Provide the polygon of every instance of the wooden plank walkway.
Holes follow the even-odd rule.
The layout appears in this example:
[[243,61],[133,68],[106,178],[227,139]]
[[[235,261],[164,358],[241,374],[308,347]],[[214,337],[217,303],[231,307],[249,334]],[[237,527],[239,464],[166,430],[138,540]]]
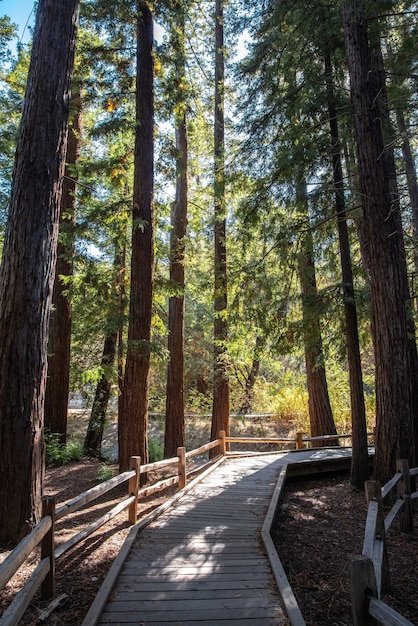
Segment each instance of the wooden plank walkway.
[[282,465],[281,457],[272,454],[255,457],[234,458],[226,460],[161,516],[137,535],[125,561],[112,594],[97,623],[102,625],[130,624],[160,626],[180,625],[187,626],[223,626],[232,622],[241,625],[263,626],[289,624],[282,610],[282,604],[260,536],[261,527]]

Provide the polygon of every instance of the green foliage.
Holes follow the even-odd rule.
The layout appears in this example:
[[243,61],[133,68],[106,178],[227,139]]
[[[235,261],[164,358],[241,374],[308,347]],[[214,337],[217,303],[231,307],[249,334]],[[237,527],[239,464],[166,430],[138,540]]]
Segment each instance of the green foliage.
[[83,447],[81,443],[76,441],[68,441],[65,445],[61,443],[60,435],[56,433],[45,433],[45,461],[47,466],[57,466],[64,465],[72,461],[80,461],[83,457]]
[[154,437],[150,437],[148,441],[148,454],[150,463],[158,461],[163,459],[164,453],[163,445]]
[[105,464],[102,464],[97,474],[97,480],[100,482],[105,482],[111,479],[115,474],[115,472],[113,468],[108,465],[104,463]]

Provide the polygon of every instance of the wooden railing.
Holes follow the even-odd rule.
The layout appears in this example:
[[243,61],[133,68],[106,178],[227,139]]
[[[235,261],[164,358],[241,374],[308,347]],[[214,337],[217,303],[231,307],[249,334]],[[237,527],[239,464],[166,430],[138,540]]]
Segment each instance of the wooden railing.
[[[0,618],[0,626],[15,626],[19,622],[38,590],[41,589],[41,599],[50,599],[55,593],[55,562],[69,550],[92,534],[96,530],[128,508],[128,519],[131,524],[135,524],[138,516],[138,500],[171,486],[178,484],[179,490],[186,486],[186,477],[203,470],[221,458],[224,452],[222,439],[217,439],[187,453],[184,448],[178,448],[178,456],[153,463],[141,465],[139,457],[132,457],[130,470],[120,474],[94,487],[55,509],[55,498],[49,497],[43,499],[42,519],[9,555],[0,566],[0,590],[2,590],[35,549],[40,545],[40,561],[34,571]],[[105,514],[56,548],[54,540],[55,522],[81,509],[116,487],[128,482],[128,496],[121,501]],[[163,470],[171,467],[175,467],[175,474],[146,487],[139,489],[140,475]],[[204,453],[219,446],[223,452],[202,465],[187,472],[186,464],[188,460]]]
[[[197,472],[201,472],[226,455],[231,443],[274,444],[272,445],[291,444],[293,449],[302,450],[305,444],[315,441],[350,437],[352,435],[328,435],[312,438],[305,438],[300,430],[294,438],[228,437],[222,431],[219,438],[191,451],[186,452],[185,448],[178,448],[178,456],[153,463],[141,465],[139,457],[132,457],[130,470],[120,474],[98,485],[60,506],[55,508],[55,498],[43,498],[43,517],[28,536],[12,551],[0,566],[0,591],[4,588],[8,582],[35,549],[41,546],[41,556],[38,566],[25,584],[15,597],[0,619],[0,626],[13,626],[18,623],[35,594],[40,588],[42,600],[53,597],[55,586],[55,562],[71,549],[124,510],[128,509],[128,519],[131,524],[136,524],[138,516],[138,500],[175,485],[181,490],[186,486],[186,480]],[[124,483],[128,483],[128,495],[104,515],[99,518],[55,548],[55,522],[81,509],[108,492]],[[139,489],[140,474],[151,474],[172,467],[174,468],[173,475]],[[218,453],[206,463],[188,469],[187,464],[192,458],[217,449]]]
[[[411,477],[418,476],[418,468],[409,469],[408,460],[398,460],[396,466],[396,473],[382,488],[377,481],[367,481],[365,485],[368,508],[362,554],[351,558],[351,589],[354,626],[367,626],[379,624],[386,626],[413,626],[413,624],[381,600],[381,594],[390,592],[391,586],[387,547],[387,535],[395,519],[399,514],[400,528],[401,532],[413,532],[413,517],[412,500],[418,497],[418,491],[411,492]],[[383,508],[383,501],[396,486],[397,492],[397,499],[385,518]]]
[[[350,434],[336,434],[311,437],[303,437],[303,431],[297,431],[295,437],[280,437],[276,438],[272,437],[254,437],[242,436],[226,437],[222,431],[220,434],[220,438],[224,437],[227,444],[235,442],[236,443],[277,444],[290,444],[297,450],[302,450],[306,448],[305,444],[311,444],[317,442],[322,442],[333,441],[341,439],[348,439],[353,436]],[[367,433],[368,437],[373,437],[374,433],[371,432]]]

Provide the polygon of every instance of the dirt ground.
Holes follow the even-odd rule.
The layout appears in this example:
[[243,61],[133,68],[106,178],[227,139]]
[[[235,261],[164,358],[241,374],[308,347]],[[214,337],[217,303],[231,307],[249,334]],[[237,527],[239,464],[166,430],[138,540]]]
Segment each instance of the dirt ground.
[[[284,495],[276,517],[273,538],[290,583],[308,626],[348,626],[352,624],[349,584],[349,555],[361,555],[367,509],[364,494],[352,489],[346,475],[336,475],[325,478],[310,480],[295,480],[286,484]],[[392,592],[381,598],[414,624],[418,625],[418,597],[417,593],[418,575],[418,528],[411,534],[401,534],[396,520],[388,534],[389,560],[392,583]]]
[[[351,489],[347,477],[338,476],[304,481],[295,481],[288,485],[275,522],[274,540],[308,626],[343,626],[352,624],[350,609],[348,559],[350,554],[360,554],[366,514],[365,496]],[[69,597],[63,607],[54,611],[45,623],[51,626],[77,625],[81,623],[130,529],[125,511],[104,526],[56,562],[56,595],[65,594]],[[395,526],[390,536],[390,563],[393,574],[393,594],[387,601],[418,626],[418,600],[416,589],[418,573],[416,569],[418,546],[417,529],[413,535],[401,535]],[[59,505],[97,484],[104,465],[98,460],[85,459],[81,462],[48,469],[45,486],[45,494],[55,494]],[[123,497],[126,486],[121,486],[117,491],[102,497],[88,510],[74,514],[57,523],[56,540],[59,544],[110,508],[117,498]],[[285,436],[292,432],[292,424],[266,424],[253,421],[249,424],[237,424],[237,432],[250,432],[254,436]],[[38,557],[35,553],[31,563],[22,567],[0,595],[0,614],[33,569]],[[20,623],[31,626],[39,623],[39,612],[49,604],[36,597]],[[140,501],[140,516],[144,516],[171,495],[167,491]],[[188,431],[193,443],[188,444],[188,450],[200,444],[200,439],[207,441],[207,432],[195,423]],[[109,469],[117,472],[117,465],[108,465]],[[0,562],[8,552],[0,553]]]

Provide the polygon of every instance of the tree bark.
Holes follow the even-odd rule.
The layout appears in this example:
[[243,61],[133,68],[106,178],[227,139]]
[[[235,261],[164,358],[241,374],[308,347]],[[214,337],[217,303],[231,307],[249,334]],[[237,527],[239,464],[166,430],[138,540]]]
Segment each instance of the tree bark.
[[243,414],[249,414],[252,410],[254,399],[254,389],[257,377],[258,377],[260,366],[260,355],[265,343],[264,337],[257,335],[256,340],[251,368],[245,381],[244,398],[239,412]]
[[61,277],[70,278],[73,274],[74,234],[75,212],[77,188],[77,177],[76,166],[80,153],[80,140],[82,129],[82,115],[80,86],[76,84],[73,88],[73,93],[70,108],[70,117],[72,108],[73,118],[70,122],[66,158],[66,163],[60,207],[60,234],[64,237],[58,239],[56,264],[48,342],[48,372],[45,401],[45,418],[44,422],[45,430],[60,435],[61,443],[65,444],[67,435],[67,425],[69,390],[72,307],[71,300],[68,294],[69,285],[64,283]]
[[169,360],[167,376],[165,432],[164,455],[167,458],[177,455],[177,448],[185,446],[184,403],[184,311],[185,259],[184,251],[187,222],[188,200],[188,141],[186,119],[186,104],[184,79],[186,67],[184,36],[185,38],[184,2],[180,0],[176,3],[175,23],[173,30],[173,47],[175,51],[175,114],[176,156],[176,194],[171,216],[170,261],[170,282],[176,293],[169,298],[168,340]]
[[402,141],[401,148],[405,166],[405,170],[412,215],[412,227],[414,239],[414,266],[415,280],[418,280],[418,183],[417,174],[408,131],[403,111],[397,109],[396,117],[399,130],[402,136]]
[[368,453],[366,418],[358,329],[357,313],[355,300],[350,248],[347,224],[340,141],[334,91],[332,66],[330,53],[326,50],[325,57],[325,70],[327,85],[327,94],[330,130],[332,150],[333,172],[339,243],[342,274],[344,306],[345,314],[345,329],[350,389],[352,440],[351,484],[363,490],[364,483],[370,476]]
[[62,190],[68,129],[69,96],[73,69],[79,4],[78,0],[39,0],[27,86],[16,154],[9,214],[5,237],[0,277],[0,432],[0,482],[2,486],[0,509],[0,540],[17,542],[39,518],[43,475],[43,419],[46,379],[48,326],[56,259],[60,201]]
[[[300,249],[298,263],[298,272],[301,288],[301,295],[303,319],[304,344],[311,436],[331,435],[337,433],[330,404],[324,360],[320,322],[317,307],[318,303],[312,235],[307,214],[307,204],[306,184],[299,180],[296,189],[298,209],[305,222],[300,234]],[[312,442],[312,446],[319,447],[338,445],[338,439]]]
[[[416,349],[414,329],[411,325],[409,289],[400,210],[396,187],[396,174],[393,152],[384,145],[383,127],[387,120],[386,104],[387,100],[383,69],[379,62],[377,67],[373,62],[368,36],[367,21],[363,2],[354,0],[346,3],[343,8],[343,18],[355,127],[363,214],[358,226],[361,231],[360,242],[364,249],[364,256],[369,274],[372,296],[372,331],[375,359],[376,397],[376,427],[375,478],[384,483],[395,471],[396,458],[404,458],[415,463],[414,426],[415,407],[414,390],[416,386]],[[380,56],[375,54],[374,61]]]
[[228,338],[227,303],[227,264],[226,231],[225,184],[225,135],[224,112],[224,57],[223,0],[215,0],[215,89],[214,160],[214,273],[215,277],[214,294],[214,382],[211,436],[212,440],[218,438],[221,430],[225,431],[229,436],[229,390],[227,344]]
[[132,257],[131,262],[130,313],[126,363],[124,376],[118,436],[120,472],[129,469],[130,456],[140,455],[143,462],[147,463],[148,384],[151,343],[151,329],[154,261],[154,209],[153,205],[154,173],[154,88],[153,19],[149,4],[145,2],[138,2],[137,50],[136,125],[133,203]]
[[87,455],[100,458],[101,454],[101,447],[105,425],[106,413],[110,395],[112,380],[110,372],[114,364],[116,353],[118,334],[117,328],[107,335],[105,339],[103,353],[101,361],[102,374],[97,385],[84,444],[84,453]]
[[114,262],[114,303],[111,308],[107,322],[109,330],[105,338],[101,364],[102,373],[96,387],[96,390],[84,443],[84,452],[88,455],[99,458],[101,457],[101,447],[106,419],[106,415],[112,384],[114,365],[117,351],[121,322],[123,315],[123,301],[125,253],[125,246],[120,252],[116,251]]

